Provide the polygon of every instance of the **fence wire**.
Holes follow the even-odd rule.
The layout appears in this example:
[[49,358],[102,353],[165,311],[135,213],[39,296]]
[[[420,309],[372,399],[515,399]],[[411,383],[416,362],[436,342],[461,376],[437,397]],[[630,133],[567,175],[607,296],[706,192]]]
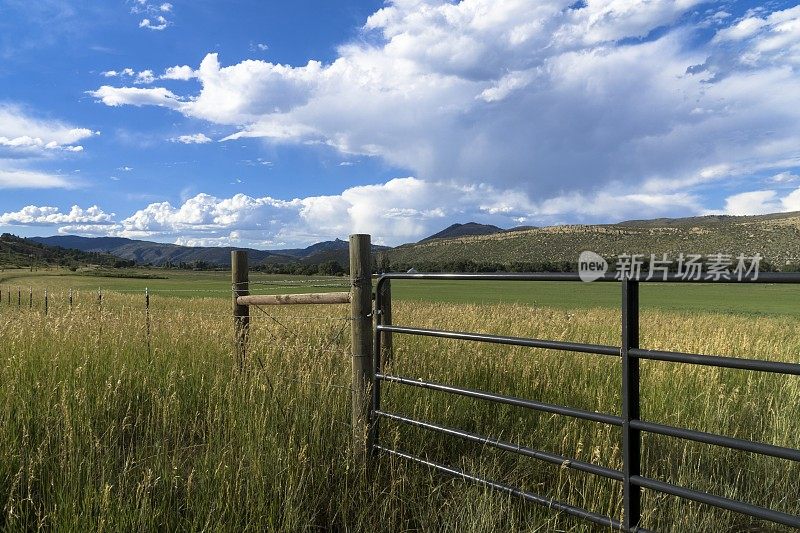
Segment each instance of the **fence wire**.
[[[4,284],[0,288],[0,308],[13,309],[20,313],[36,313],[52,319],[66,318],[76,313],[89,314],[97,321],[98,332],[102,336],[103,320],[142,320],[141,329],[146,339],[147,353],[153,355],[153,337],[160,332],[160,326],[165,320],[197,326],[203,320],[215,320],[225,327],[234,326],[234,318],[229,311],[197,310],[184,307],[174,307],[175,300],[166,302],[160,298],[168,298],[175,293],[203,295],[208,294],[234,295],[233,291],[222,289],[173,289],[153,290],[149,288],[141,289],[66,289],[54,291],[47,289],[34,291],[33,287],[23,287]],[[270,311],[259,305],[250,305],[258,311],[250,313],[250,320],[258,330],[249,334],[250,341],[257,342],[265,336],[274,344],[283,349],[296,349],[298,343],[305,343],[312,353],[341,354],[346,350],[341,344],[352,318],[348,316],[332,316],[326,313],[318,315],[305,312],[288,314],[282,307]],[[323,342],[315,346],[302,336],[298,328],[291,322],[300,322],[306,327],[315,324],[326,324],[327,334],[317,327],[315,332]],[[299,281],[287,280],[260,282],[277,288],[278,283],[290,282],[292,288],[313,286],[309,282],[328,281],[312,279]],[[114,297],[115,293],[125,298],[141,293],[141,305]]]

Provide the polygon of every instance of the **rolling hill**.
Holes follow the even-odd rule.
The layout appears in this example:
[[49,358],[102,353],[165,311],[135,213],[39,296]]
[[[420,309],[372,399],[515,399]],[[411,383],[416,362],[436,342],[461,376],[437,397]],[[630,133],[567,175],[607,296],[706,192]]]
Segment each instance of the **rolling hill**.
[[131,266],[131,263],[111,254],[93,251],[83,251],[76,249],[67,249],[51,246],[5,233],[0,236],[0,264],[4,268],[14,268],[41,267],[51,265],[56,266],[74,267],[88,265],[95,265],[111,267]]
[[[412,267],[422,270],[456,270],[471,267],[515,269],[573,268],[581,251],[592,250],[611,260],[622,253],[663,254],[674,260],[680,253],[709,255],[715,253],[744,254],[749,256],[759,253],[775,269],[800,269],[800,212],[753,216],[712,216],[627,221],[615,224],[587,225],[565,225],[545,227],[523,227],[504,230],[495,226],[470,223],[453,225],[418,242],[392,248],[374,246],[381,270],[405,270]],[[29,265],[31,253],[43,261],[100,262],[113,263],[111,256],[142,265],[150,264],[155,266],[204,263],[210,266],[226,266],[230,264],[230,247],[192,247],[112,237],[54,236],[15,240],[14,252],[23,265]],[[345,267],[348,262],[348,241],[336,239],[301,248],[280,250],[249,250],[251,264],[255,266],[287,264],[314,265],[335,261]],[[77,250],[86,255],[76,255],[75,251],[52,249],[53,246]],[[10,260],[9,244],[0,250]],[[33,246],[33,251],[23,250],[25,246]]]
[[473,222],[469,222],[465,224],[454,224],[437,233],[423,239],[418,242],[424,242],[436,239],[450,239],[468,236],[485,235],[490,235],[507,231],[494,225],[486,225]]
[[[27,240],[45,245],[76,249],[84,252],[105,253],[143,265],[150,264],[155,266],[176,265],[183,263],[205,263],[209,265],[225,266],[230,265],[230,251],[242,248],[224,247],[193,247],[114,237],[85,237],[69,235],[46,237],[34,237]],[[317,265],[327,261],[335,260],[342,265],[347,265],[349,258],[349,246],[347,241],[337,239],[314,244],[305,248],[270,251],[266,250],[248,249],[250,265],[284,264],[297,262],[309,265]],[[385,249],[387,247],[373,246],[376,251]]]
[[523,228],[497,233],[449,238],[425,239],[417,243],[403,245],[386,252],[386,260],[395,271],[413,266],[421,270],[433,265],[455,264],[468,262],[510,265],[517,263],[575,263],[580,252],[586,250],[594,251],[607,258],[613,258],[622,253],[665,254],[674,259],[681,253],[711,254],[723,253],[752,255],[759,252],[774,268],[800,267],[800,212],[752,216],[711,216],[669,219],[635,220],[615,224],[593,225],[567,225],[536,228]]

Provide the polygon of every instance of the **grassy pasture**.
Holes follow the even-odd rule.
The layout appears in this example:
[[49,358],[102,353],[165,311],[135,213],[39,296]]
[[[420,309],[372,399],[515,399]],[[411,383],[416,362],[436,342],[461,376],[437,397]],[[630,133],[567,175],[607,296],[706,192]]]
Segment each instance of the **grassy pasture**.
[[[25,270],[7,270],[0,273],[0,285],[13,288],[21,287],[25,295],[29,287],[41,293],[45,288],[58,291],[73,289],[85,292],[96,292],[99,288],[108,291],[143,293],[146,287],[154,294],[187,298],[205,297],[216,298],[229,298],[231,289],[230,273],[210,271],[186,271],[133,269],[120,272],[108,271],[117,277],[105,276],[100,272],[95,273],[77,274],[61,269],[32,272]],[[299,276],[251,273],[251,292],[258,293],[322,292],[347,289],[350,281],[345,277]],[[125,273],[129,273],[132,277],[124,277]],[[149,275],[155,277],[150,279],[143,277]]]
[[[381,459],[379,472],[369,480],[349,459],[349,325],[346,306],[253,309],[248,371],[237,373],[231,354],[232,332],[227,280],[220,274],[184,273],[167,281],[89,278],[71,314],[63,304],[67,287],[79,288],[80,276],[13,278],[1,286],[36,283],[51,288],[51,315],[0,305],[0,530],[16,531],[42,528],[69,531],[190,530],[507,531],[595,531],[585,523],[388,458]],[[393,373],[605,412],[619,414],[619,363],[615,358],[396,335]],[[530,301],[528,291],[546,284],[513,284],[507,300],[490,284],[452,284],[442,287],[396,283],[395,320],[398,324],[609,344],[619,344],[618,293],[570,292],[614,289],[616,285],[576,284]],[[800,447],[800,378],[644,361],[642,365],[642,415],[644,419],[791,447]],[[620,434],[615,428],[394,385],[385,385],[383,409],[612,467],[620,468]],[[800,464],[647,434],[643,442],[643,470],[648,476],[793,513],[800,513]],[[768,315],[719,313],[699,294],[695,311],[651,305],[644,287],[641,333],[644,347],[798,362],[800,332],[788,297]],[[387,422],[383,443],[619,518],[621,511],[619,483]],[[786,529],[714,508],[644,491],[644,526],[660,531],[782,531]],[[140,295],[112,291],[109,283],[123,289],[154,288],[149,339]],[[782,287],[740,287],[765,291],[763,297],[730,296],[731,300],[780,303]],[[101,311],[92,297],[99,283],[107,290]],[[219,293],[166,292],[201,286]],[[263,291],[288,292],[285,286],[263,285]],[[472,304],[459,303],[472,290]],[[301,287],[313,291],[342,289]]]
[[[520,304],[538,307],[565,309],[619,308],[621,298],[619,285],[606,283],[524,282],[471,282],[394,280],[393,285],[393,299],[461,304]],[[648,310],[754,315],[785,315],[800,316],[800,285],[645,284],[641,287],[641,302],[644,313]],[[144,279],[73,274],[64,270],[30,272],[26,270],[8,270],[0,273],[0,286],[4,289],[22,287],[24,302],[30,286],[40,295],[44,288],[57,291],[71,288],[89,293],[101,287],[106,291],[143,292],[146,286],[153,294],[188,298],[199,297],[228,298],[231,286],[229,274],[224,272],[197,272],[158,270],[133,270],[134,275],[148,274],[162,276],[167,279]],[[346,291],[349,283],[347,277],[296,276],[251,273],[251,292],[268,294],[306,292]]]

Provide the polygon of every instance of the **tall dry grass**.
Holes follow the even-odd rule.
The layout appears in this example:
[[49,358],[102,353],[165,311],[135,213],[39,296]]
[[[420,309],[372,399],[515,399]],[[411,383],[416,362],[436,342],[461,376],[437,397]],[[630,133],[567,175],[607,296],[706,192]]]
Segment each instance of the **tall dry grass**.
[[[227,300],[153,300],[149,340],[141,298],[106,293],[101,310],[89,293],[69,313],[63,295],[52,295],[50,316],[0,304],[0,528],[9,531],[41,529],[122,531],[137,530],[546,531],[595,529],[582,522],[384,456],[370,477],[351,461],[349,414],[349,325],[344,307],[254,308],[248,369],[240,374],[231,356],[232,329]],[[396,336],[393,373],[605,412],[619,413],[620,364],[616,358]],[[644,419],[792,447],[800,446],[800,379],[741,371],[642,362],[642,415]],[[616,468],[620,467],[620,431],[606,426],[389,384],[384,387],[384,409]],[[800,513],[800,467],[795,463],[652,435],[643,436],[644,475],[793,513]],[[621,513],[621,484],[386,421],[381,442],[618,518]],[[571,312],[516,306],[464,306],[400,302],[395,305],[396,323],[618,345],[619,313],[603,310]],[[643,347],[798,361],[800,332],[791,318],[754,318],[645,312],[642,317]],[[644,526],[663,531],[705,531],[782,530],[776,526],[702,505],[644,491]]]

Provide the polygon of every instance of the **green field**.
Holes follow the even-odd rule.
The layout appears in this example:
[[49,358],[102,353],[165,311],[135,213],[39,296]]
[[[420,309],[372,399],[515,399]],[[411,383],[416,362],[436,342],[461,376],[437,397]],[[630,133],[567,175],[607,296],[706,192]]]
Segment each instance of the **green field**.
[[[109,271],[114,277],[94,273],[77,275],[66,270],[55,270],[32,272],[25,270],[7,270],[0,273],[0,285],[3,289],[5,299],[9,289],[13,292],[20,287],[27,302],[29,287],[40,297],[44,289],[63,294],[70,289],[87,294],[96,294],[98,290],[144,295],[146,287],[154,299],[160,296],[187,298],[230,298],[232,285],[229,273],[209,271],[148,270],[141,269],[119,272]],[[251,273],[251,294],[262,294],[339,291],[349,290],[349,279],[344,277],[297,276]],[[131,277],[124,277],[126,273]]]
[[[621,298],[619,285],[614,283],[551,282],[456,282],[424,280],[396,280],[392,282],[393,298],[400,300],[473,304],[514,304],[563,309],[619,308]],[[39,299],[44,288],[58,292],[71,288],[89,294],[98,290],[143,293],[147,287],[155,299],[159,296],[229,298],[231,285],[229,274],[222,272],[193,272],[162,270],[130,270],[134,276],[151,275],[164,277],[168,279],[143,279],[89,275],[76,275],[64,270],[41,271],[32,273],[26,270],[0,272],[0,287],[7,299],[7,291],[21,287],[26,302],[28,287],[33,287]],[[642,313],[651,310],[756,315],[783,315],[800,316],[800,285],[670,284],[645,284],[641,288]],[[253,273],[251,277],[251,292],[263,294],[340,291],[349,289],[348,277],[268,275]]]
[[[253,306],[246,368],[240,372],[233,356],[230,284],[224,273],[168,273],[169,279],[129,279],[19,271],[2,273],[0,287],[35,286],[33,310],[2,300],[0,313],[0,531],[56,530],[61,531],[462,531],[466,533],[520,531],[599,531],[578,520],[384,456],[369,477],[354,459],[349,413],[351,368],[348,306]],[[620,341],[617,284],[449,283],[396,281],[394,315],[396,324],[614,345]],[[391,373],[612,414],[620,412],[620,366],[617,358],[397,335]],[[798,362],[800,334],[788,286],[645,286],[641,331],[645,347]],[[787,447],[800,447],[800,378],[643,360],[641,402],[643,419]],[[618,428],[387,383],[383,390],[383,409],[616,469],[622,466]],[[649,477],[795,514],[800,513],[800,464],[645,433],[643,441],[642,469]],[[381,443],[619,519],[621,515],[620,483],[387,421]],[[779,526],[645,490],[643,500],[643,525],[657,531],[789,531]],[[258,292],[342,290],[348,279],[253,276]],[[713,299],[749,305],[745,314],[719,313]],[[143,287],[154,290],[150,313],[143,311]],[[41,296],[45,286],[51,295],[49,315],[42,313]],[[71,312],[64,297],[70,287],[77,292]],[[97,287],[105,289],[102,305],[97,305]]]

